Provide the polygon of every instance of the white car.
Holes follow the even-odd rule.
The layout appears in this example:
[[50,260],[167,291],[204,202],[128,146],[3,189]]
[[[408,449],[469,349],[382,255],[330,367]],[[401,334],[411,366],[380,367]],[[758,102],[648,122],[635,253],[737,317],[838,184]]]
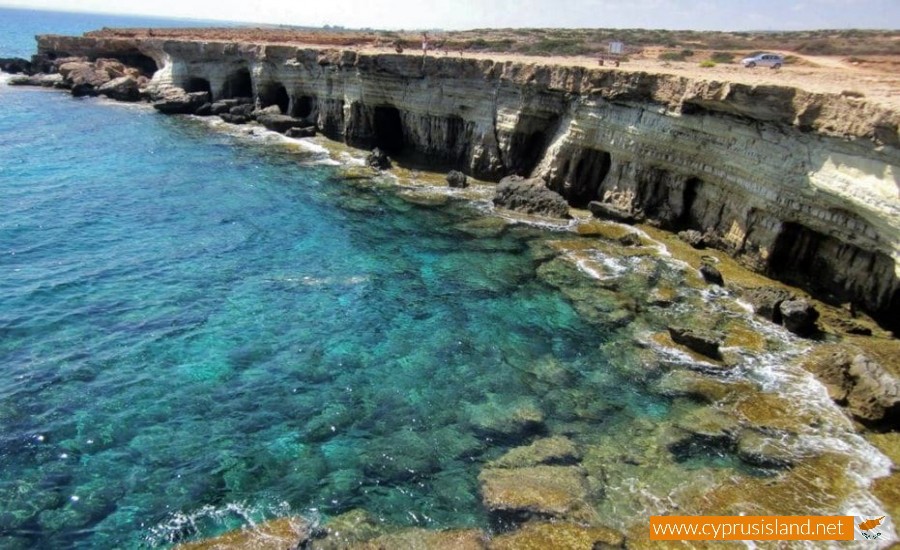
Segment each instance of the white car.
[[781,55],[764,53],[755,56],[746,58],[741,61],[744,67],[751,68],[758,66],[765,67],[769,67],[773,69],[780,69],[784,63],[784,59]]

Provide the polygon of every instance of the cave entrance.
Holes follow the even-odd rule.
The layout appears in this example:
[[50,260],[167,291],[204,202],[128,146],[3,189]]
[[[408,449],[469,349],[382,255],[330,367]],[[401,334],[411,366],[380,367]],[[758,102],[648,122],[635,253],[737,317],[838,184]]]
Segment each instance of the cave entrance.
[[253,95],[252,81],[249,69],[243,68],[233,73],[227,77],[223,89],[223,98],[227,99],[238,98],[251,98]]
[[296,118],[305,119],[312,115],[314,100],[311,96],[304,95],[296,98],[293,107],[292,116]]
[[568,179],[570,192],[567,197],[571,205],[578,207],[584,207],[591,201],[596,199],[600,187],[606,178],[611,168],[611,155],[606,151],[591,149],[585,149],[581,154],[571,171]]
[[135,53],[123,54],[117,54],[117,59],[127,66],[136,68],[145,76],[152,77],[159,68],[155,60],[154,59],[139,52],[133,52]]
[[769,275],[792,283],[806,283],[818,270],[815,259],[823,236],[799,224],[789,222],[783,224],[781,231],[776,239],[768,264]]
[[260,93],[260,102],[262,107],[268,107],[274,105],[278,106],[282,114],[288,113],[290,98],[286,89],[283,85],[277,83],[266,86]]
[[390,106],[380,106],[375,108],[374,115],[374,123],[375,145],[384,151],[389,154],[395,155],[403,151],[405,145],[402,120],[400,112],[396,107]]
[[205,92],[211,95],[211,86],[209,81],[203,78],[197,77],[189,77],[184,86],[184,90],[189,93],[200,92]]
[[692,177],[685,181],[682,199],[682,210],[676,222],[676,229],[680,230],[690,228],[693,222],[692,215],[692,208],[697,196],[698,189],[701,184],[699,178]]
[[554,115],[546,118],[535,114],[528,115],[522,114],[516,129],[511,138],[508,158],[509,170],[516,174],[524,176],[529,176],[542,158],[546,149],[559,126],[560,118]]

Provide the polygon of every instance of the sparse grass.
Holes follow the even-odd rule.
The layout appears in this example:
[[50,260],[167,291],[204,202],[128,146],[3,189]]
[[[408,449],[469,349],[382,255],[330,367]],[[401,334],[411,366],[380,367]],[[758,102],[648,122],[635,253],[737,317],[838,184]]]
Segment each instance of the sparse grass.
[[[686,59],[701,51],[714,51],[720,54],[759,51],[795,52],[814,55],[866,56],[871,55],[900,55],[900,30],[832,30],[773,32],[754,31],[747,32],[678,31],[646,29],[478,29],[466,31],[430,31],[433,40],[442,42],[445,48],[456,50],[471,48],[480,51],[515,52],[533,55],[601,55],[607,53],[610,41],[622,41],[625,45],[627,54],[635,55],[647,48],[664,48]],[[284,26],[220,29],[154,29],[154,36],[176,38],[187,36],[203,36],[209,39],[227,38],[237,32],[247,35],[248,39],[287,43],[304,42],[339,45],[358,45],[386,39],[415,43],[421,40],[421,31],[403,31],[353,30],[333,27],[328,29]],[[87,34],[94,36],[135,36],[146,33],[147,29],[107,29]],[[718,63],[727,63],[724,58]]]
[[712,68],[716,66],[716,62],[715,62],[711,60],[704,60],[698,65],[702,68]]
[[711,60],[718,64],[726,64],[734,62],[734,53],[722,52],[717,51],[712,53],[710,57]]

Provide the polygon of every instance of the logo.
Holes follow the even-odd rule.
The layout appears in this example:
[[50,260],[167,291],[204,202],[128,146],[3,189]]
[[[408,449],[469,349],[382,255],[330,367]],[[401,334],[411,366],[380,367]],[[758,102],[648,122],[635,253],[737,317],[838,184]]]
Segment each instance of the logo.
[[[883,534],[881,530],[878,529],[884,521],[886,516],[883,516],[875,518],[863,519],[857,525],[858,529],[858,533],[862,536],[862,540],[878,540],[883,538]],[[856,540],[860,540],[858,536]]]

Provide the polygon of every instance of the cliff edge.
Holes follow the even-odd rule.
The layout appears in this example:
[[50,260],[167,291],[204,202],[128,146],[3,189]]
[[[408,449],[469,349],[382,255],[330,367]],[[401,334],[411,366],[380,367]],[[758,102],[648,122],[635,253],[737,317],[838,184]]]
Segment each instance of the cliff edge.
[[351,145],[381,148],[396,156],[414,155],[440,166],[449,166],[479,178],[495,181],[510,174],[541,178],[576,207],[597,201],[675,231],[694,229],[756,271],[806,287],[838,302],[851,301],[897,333],[900,325],[900,115],[890,107],[850,95],[817,93],[786,86],[745,84],[622,70],[518,63],[466,58],[370,53],[296,45],[134,38],[46,36],[38,37],[38,64],[65,57],[114,58],[154,74],[148,89],[158,95],[173,87],[210,94],[212,100],[248,97]]

